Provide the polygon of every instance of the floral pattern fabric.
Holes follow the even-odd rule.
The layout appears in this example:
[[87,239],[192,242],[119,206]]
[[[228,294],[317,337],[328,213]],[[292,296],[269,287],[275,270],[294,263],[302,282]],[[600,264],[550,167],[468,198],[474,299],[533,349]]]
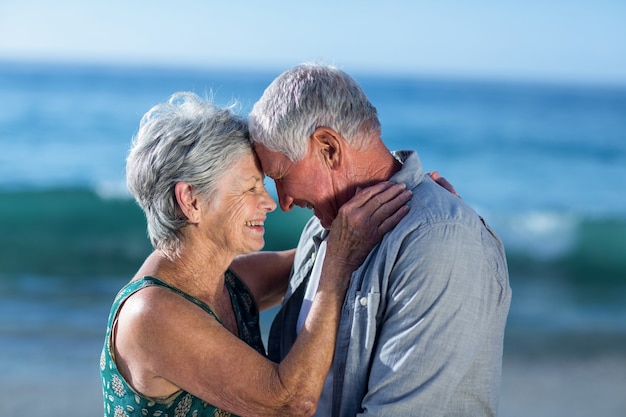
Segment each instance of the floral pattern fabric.
[[[205,303],[153,277],[144,277],[143,279],[129,283],[117,295],[112,305],[108,321],[105,341],[100,360],[100,370],[102,381],[104,408],[104,417],[111,417],[235,417],[230,413],[205,402],[189,393],[182,390],[165,400],[157,400],[145,397],[135,391],[121,375],[115,364],[111,336],[111,330],[120,306],[129,296],[145,287],[157,285],[167,288],[201,307],[209,314],[219,321],[219,319]],[[265,356],[265,350],[262,342],[259,324],[259,315],[257,307],[251,294],[246,286],[232,271],[228,270],[225,275],[225,284],[229,292],[239,328],[240,338],[260,353]]]

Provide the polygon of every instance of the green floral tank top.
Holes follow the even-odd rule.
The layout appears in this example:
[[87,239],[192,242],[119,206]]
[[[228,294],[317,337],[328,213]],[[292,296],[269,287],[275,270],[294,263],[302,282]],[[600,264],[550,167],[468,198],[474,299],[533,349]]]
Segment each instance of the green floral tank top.
[[[184,297],[199,306],[221,323],[219,319],[205,303],[153,277],[144,277],[143,279],[129,283],[118,293],[112,305],[108,321],[105,341],[100,360],[104,406],[104,417],[111,417],[223,417],[231,416],[231,414],[207,403],[195,396],[182,390],[166,399],[154,399],[142,396],[132,388],[120,373],[115,363],[111,335],[112,329],[120,306],[130,295],[148,286],[162,286]],[[246,286],[232,271],[228,270],[225,274],[225,284],[229,292],[239,328],[240,338],[260,353],[265,356],[259,325],[259,313],[251,294]]]

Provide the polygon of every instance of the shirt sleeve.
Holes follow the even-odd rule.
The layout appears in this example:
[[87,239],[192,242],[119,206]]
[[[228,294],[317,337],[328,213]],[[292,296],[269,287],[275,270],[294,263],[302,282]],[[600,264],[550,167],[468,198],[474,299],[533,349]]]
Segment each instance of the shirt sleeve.
[[493,372],[501,372],[501,352],[496,348],[493,355],[485,355],[485,346],[493,337],[502,339],[504,330],[493,324],[499,304],[503,302],[501,281],[493,276],[493,251],[485,249],[483,239],[473,230],[459,223],[452,222],[433,226],[408,234],[396,257],[387,285],[382,316],[369,376],[367,392],[362,403],[363,415],[372,416],[408,415],[433,417],[446,414],[485,415],[484,398],[472,398],[472,393],[461,393],[461,382],[489,395],[500,388],[492,386],[497,378],[484,377],[490,370],[481,370],[474,381],[467,381],[474,377],[471,368],[476,366],[493,367]]

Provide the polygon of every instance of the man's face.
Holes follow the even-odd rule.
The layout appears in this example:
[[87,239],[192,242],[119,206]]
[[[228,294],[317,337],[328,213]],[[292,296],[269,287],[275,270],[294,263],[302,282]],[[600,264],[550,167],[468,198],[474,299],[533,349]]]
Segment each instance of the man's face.
[[339,207],[335,193],[335,185],[333,181],[333,173],[328,167],[321,153],[316,151],[316,146],[311,141],[306,155],[303,159],[295,163],[291,162],[286,156],[269,150],[261,144],[255,144],[255,150],[261,163],[264,173],[275,181],[280,208],[284,211],[289,211],[295,206],[312,209],[314,213],[320,220],[323,227],[329,228],[337,215]]

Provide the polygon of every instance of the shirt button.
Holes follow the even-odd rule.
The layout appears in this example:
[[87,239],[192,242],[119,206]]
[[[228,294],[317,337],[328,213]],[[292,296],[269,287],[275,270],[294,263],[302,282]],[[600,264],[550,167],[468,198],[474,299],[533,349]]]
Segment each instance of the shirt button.
[[359,302],[361,305],[361,306],[365,307],[367,304],[367,298],[365,297],[361,297],[363,298],[360,298]]

